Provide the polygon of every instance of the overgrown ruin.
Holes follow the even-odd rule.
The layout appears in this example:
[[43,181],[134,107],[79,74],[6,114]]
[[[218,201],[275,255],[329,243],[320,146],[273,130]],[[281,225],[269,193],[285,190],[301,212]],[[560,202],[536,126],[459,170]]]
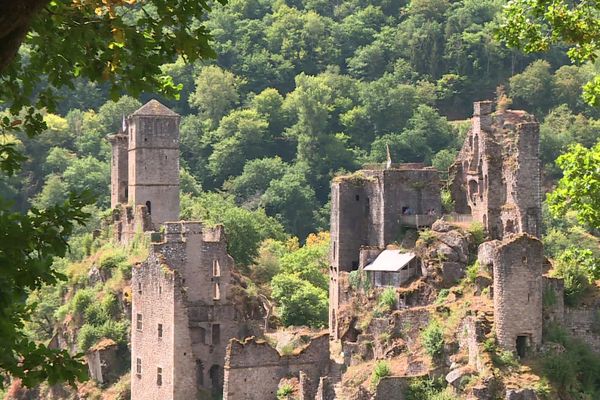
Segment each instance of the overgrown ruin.
[[[132,273],[131,400],[219,398],[230,400],[276,399],[283,383],[294,390],[295,399],[401,399],[412,379],[443,375],[458,398],[481,399],[504,398],[537,399],[532,389],[506,386],[493,373],[492,347],[523,357],[541,350],[545,330],[552,324],[558,324],[599,351],[600,339],[595,320],[597,304],[574,308],[564,306],[562,280],[545,276],[549,267],[540,240],[541,219],[539,157],[539,127],[533,116],[522,111],[504,110],[493,111],[493,102],[478,102],[465,143],[450,171],[450,187],[456,213],[444,216],[441,201],[442,184],[435,169],[418,164],[371,165],[353,174],[334,178],[332,185],[329,321],[329,334],[308,335],[305,343],[290,354],[281,354],[265,340],[265,314],[245,312],[243,286],[229,253],[223,227],[179,220],[178,116],[154,100],[124,120],[123,130],[110,138],[113,150],[111,194],[116,240],[124,244],[145,231],[151,242],[148,260],[135,266]],[[393,361],[392,371],[374,384],[355,383],[363,368],[372,368],[377,359]],[[111,345],[87,354],[93,378],[101,381],[112,356]],[[442,319],[446,327],[444,347],[429,355],[421,336]],[[481,223],[488,238],[478,238],[464,226],[472,221]],[[384,304],[377,298],[391,289],[394,296]],[[477,383],[466,388],[464,381],[470,379]]]

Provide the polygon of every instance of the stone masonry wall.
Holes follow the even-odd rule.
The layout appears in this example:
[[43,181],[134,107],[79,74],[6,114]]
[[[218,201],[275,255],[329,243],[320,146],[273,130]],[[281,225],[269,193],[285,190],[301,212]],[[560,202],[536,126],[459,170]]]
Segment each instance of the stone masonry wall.
[[503,349],[515,351],[517,347],[517,338],[521,336],[526,337],[527,345],[537,348],[542,342],[542,275],[544,259],[543,252],[543,247],[540,241],[533,237],[526,234],[519,234],[497,244],[493,251],[494,313],[496,336],[499,344]]
[[244,342],[237,340],[231,340],[227,348],[225,367],[225,383],[223,400],[258,400],[275,399],[279,383],[282,378],[293,376],[299,378],[300,372],[305,373],[308,380],[315,384],[309,390],[309,397],[315,398],[319,378],[328,375],[329,359],[329,338],[327,334],[323,334],[312,339],[310,343],[297,354],[282,356],[266,342],[251,338]]
[[128,137],[125,133],[119,132],[121,133],[109,136],[109,140],[112,146],[111,167],[111,208],[115,208],[119,204],[127,204],[128,199]]

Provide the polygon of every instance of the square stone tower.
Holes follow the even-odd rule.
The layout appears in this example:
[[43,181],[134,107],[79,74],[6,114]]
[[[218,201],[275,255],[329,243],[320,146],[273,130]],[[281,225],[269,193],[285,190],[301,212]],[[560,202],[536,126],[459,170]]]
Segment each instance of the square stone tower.
[[360,250],[364,246],[384,250],[387,245],[396,241],[402,227],[415,228],[431,225],[441,214],[441,203],[439,173],[435,168],[426,167],[422,164],[411,164],[391,164],[386,167],[376,165],[368,166],[352,175],[336,177],[332,183],[331,201],[332,205],[331,216],[330,291],[330,302],[329,323],[331,336],[338,337],[337,321],[338,307],[346,301],[340,290],[340,273],[359,269]]
[[167,221],[175,221],[179,219],[179,126],[180,116],[155,100],[151,100],[127,118],[128,140],[128,204],[132,206],[145,206],[155,228]]
[[228,252],[223,226],[205,227],[199,222],[166,222],[163,235],[154,234],[148,259],[132,269],[131,384],[131,400],[180,400],[220,398],[223,388],[225,354],[228,341],[232,338],[244,338],[256,331],[255,321],[245,320],[236,308],[234,300],[235,292],[232,285],[234,262]]

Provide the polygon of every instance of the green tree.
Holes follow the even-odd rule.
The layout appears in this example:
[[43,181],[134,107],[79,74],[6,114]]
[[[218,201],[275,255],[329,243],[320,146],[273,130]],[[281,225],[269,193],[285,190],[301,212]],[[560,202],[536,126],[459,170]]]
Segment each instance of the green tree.
[[[564,44],[568,47],[567,54],[573,62],[582,63],[596,60],[600,47],[600,6],[595,2],[571,2],[564,0],[557,0],[550,2],[539,0],[511,0],[504,9],[499,35],[509,46],[520,48],[529,53],[549,50],[555,44]],[[600,105],[600,76],[597,75],[584,86],[584,100],[591,105]]]
[[280,240],[286,239],[283,227],[276,219],[267,216],[262,209],[252,211],[236,206],[232,198],[224,196],[218,193],[203,193],[198,197],[182,196],[181,218],[200,220],[210,225],[223,224],[228,241],[228,251],[238,265],[243,267],[251,264],[258,253],[258,248],[263,241],[269,238]]
[[268,158],[250,160],[245,164],[242,174],[224,183],[224,189],[228,192],[234,195],[238,204],[242,204],[246,207],[255,208],[259,205],[261,196],[266,192],[272,181],[282,178],[290,167],[278,157]]
[[273,142],[268,130],[268,123],[262,115],[251,109],[234,110],[222,119],[212,138],[213,151],[209,158],[209,168],[218,183],[224,182],[227,178],[241,174],[245,161],[272,155],[274,149]]
[[305,237],[315,228],[314,219],[314,211],[317,207],[314,189],[308,183],[302,172],[301,173],[296,166],[280,178],[272,180],[267,189],[261,198],[261,204],[263,204],[267,213],[276,217],[285,227],[287,231],[299,237]]
[[68,190],[68,186],[60,176],[51,173],[48,177],[40,193],[32,200],[32,205],[40,209],[45,209],[52,206],[63,203],[67,199],[69,191]]
[[217,126],[222,117],[226,115],[239,101],[240,96],[239,91],[240,86],[244,84],[244,80],[225,70],[217,66],[207,66],[202,69],[195,80],[196,90],[189,96],[189,102],[191,106],[199,110],[211,120],[214,126]]
[[522,103],[530,109],[532,109],[539,114],[544,114],[552,104],[554,84],[553,76],[550,69],[550,65],[547,61],[537,60],[532,63],[521,73],[510,78],[510,97]]
[[563,172],[563,176],[560,180],[556,189],[548,195],[548,202],[551,213],[556,217],[565,214],[567,210],[577,210],[577,218],[584,224],[596,229],[600,228],[600,141],[594,147],[588,149],[578,144],[572,145],[568,152],[558,157],[557,164]]
[[287,326],[306,326],[319,328],[327,325],[328,311],[328,305],[327,292],[318,288],[294,274],[278,274],[271,280],[272,292],[272,296],[279,308],[279,314],[283,323]]

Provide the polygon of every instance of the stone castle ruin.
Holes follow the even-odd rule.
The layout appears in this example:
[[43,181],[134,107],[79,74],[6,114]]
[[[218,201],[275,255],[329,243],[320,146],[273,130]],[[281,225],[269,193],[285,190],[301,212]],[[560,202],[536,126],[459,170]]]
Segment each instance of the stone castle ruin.
[[455,211],[460,214],[471,214],[476,221],[480,221],[493,239],[500,239],[511,234],[523,232],[539,237],[541,225],[541,201],[539,143],[539,124],[532,115],[520,110],[502,110],[492,113],[493,102],[488,101],[474,103],[474,113],[472,124],[459,155],[449,171],[451,194],[455,204]]
[[[432,367],[418,354],[417,339],[432,319],[431,308],[439,287],[451,288],[463,275],[475,252],[481,272],[475,283],[480,296],[486,289],[491,300],[484,314],[468,314],[460,323],[457,346],[466,354],[463,365],[453,361],[446,379],[452,386],[466,374],[485,369],[480,350],[486,333],[494,332],[498,347],[522,355],[541,347],[545,325],[555,322],[599,351],[600,336],[594,329],[595,306],[572,308],[563,304],[563,281],[543,275],[549,268],[539,237],[540,219],[539,127],[533,116],[522,111],[502,110],[492,113],[492,102],[476,102],[472,127],[451,170],[449,183],[458,214],[483,224],[490,239],[474,250],[472,236],[451,226],[442,214],[439,172],[421,164],[391,164],[367,167],[353,174],[335,178],[332,183],[329,334],[309,335],[301,347],[283,356],[265,340],[263,313],[248,313],[242,281],[228,252],[223,226],[205,226],[200,222],[179,220],[179,116],[154,99],[125,119],[122,131],[110,137],[113,151],[112,162],[111,201],[116,242],[127,243],[139,234],[146,234],[151,240],[148,260],[134,266],[132,274],[131,347],[131,400],[178,400],[199,399],[252,400],[275,399],[281,385],[293,382],[296,397],[303,400],[332,400],[341,397],[342,372],[366,361],[409,355],[398,376],[385,377],[374,390],[375,394],[350,398],[379,399],[401,398],[409,376],[425,376]],[[349,276],[352,271],[367,272],[375,291],[392,286],[397,296],[395,312],[372,319],[358,327],[356,304],[348,308],[360,289],[350,287]],[[114,349],[108,344],[87,355],[93,377],[100,381],[111,379],[107,366],[115,362]],[[429,239],[402,241],[403,232],[428,229]],[[557,300],[549,304],[545,299],[549,294]]]
[[[234,270],[234,261],[227,251],[227,243],[223,226],[208,227],[199,222],[179,220],[179,116],[154,99],[125,119],[122,131],[109,137],[112,147],[111,202],[114,210],[113,223],[116,241],[126,244],[137,235],[146,233],[151,241],[149,255],[146,261],[133,267],[131,285],[132,289],[131,358],[131,400],[177,400],[222,398],[232,400],[253,398],[256,388],[246,383],[245,375],[249,367],[258,381],[275,382],[275,386],[264,386],[276,392],[279,380],[295,374],[303,384],[305,393],[315,396],[329,361],[328,339],[316,338],[298,356],[281,356],[269,345],[253,346],[234,340],[263,335],[263,314],[248,311],[239,296],[243,290],[239,276]],[[106,374],[102,367],[113,354],[104,349],[88,354],[90,369],[97,380],[102,381]]]

